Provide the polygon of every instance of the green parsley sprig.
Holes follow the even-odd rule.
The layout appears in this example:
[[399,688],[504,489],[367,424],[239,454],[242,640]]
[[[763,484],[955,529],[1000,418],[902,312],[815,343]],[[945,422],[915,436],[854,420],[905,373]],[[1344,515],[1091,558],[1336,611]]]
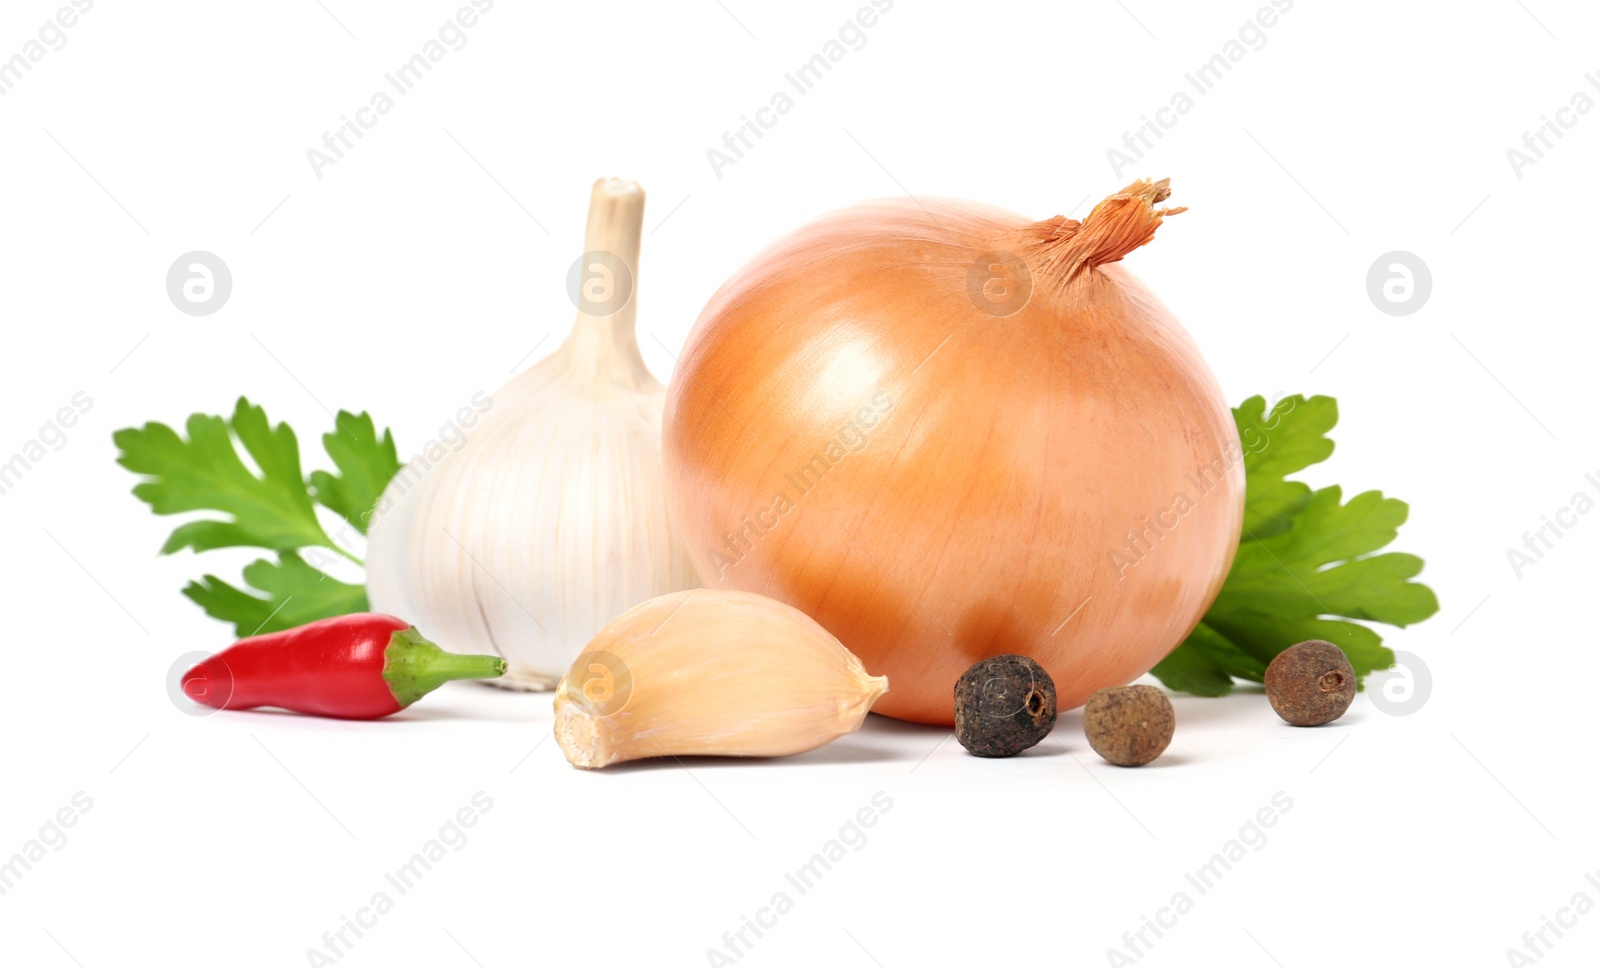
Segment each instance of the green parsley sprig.
[[[272,425],[263,409],[240,397],[231,418],[196,413],[186,420],[186,437],[160,422],[116,431],[113,440],[120,450],[119,464],[144,478],[132,491],[158,515],[201,512],[206,516],[178,525],[160,550],[165,555],[187,548],[197,552],[230,547],[258,547],[274,552],[274,558],[261,558],[242,569],[249,592],[208,573],[182,590],[214,618],[233,623],[239,637],[278,631],[329,616],[364,611],[368,605],[363,587],[334,579],[311,562],[331,552],[361,565],[361,560],[333,538],[318,520],[315,505],[326,506],[363,534],[382,489],[401,467],[391,433],[378,434],[371,416],[341,411],[321,443],[337,471],[302,472],[297,436],[287,424]],[[260,473],[247,466],[238,449],[242,447]]]
[[1345,652],[1359,677],[1394,665],[1394,655],[1367,621],[1404,627],[1436,614],[1439,602],[1427,586],[1411,580],[1420,573],[1424,561],[1413,555],[1396,552],[1374,554],[1394,540],[1408,513],[1408,504],[1375,491],[1364,492],[1342,503],[1338,485],[1316,490],[1286,477],[1328,458],[1335,447],[1327,435],[1337,422],[1337,402],[1325,396],[1283,398],[1268,412],[1263,397],[1252,397],[1233,411],[1243,445],[1246,499],[1241,541],[1234,563],[1215,602],[1183,643],[1150,671],[1169,688],[1209,696],[1228,694],[1237,679],[1261,682],[1269,661],[1290,645],[1313,638],[1331,641]]

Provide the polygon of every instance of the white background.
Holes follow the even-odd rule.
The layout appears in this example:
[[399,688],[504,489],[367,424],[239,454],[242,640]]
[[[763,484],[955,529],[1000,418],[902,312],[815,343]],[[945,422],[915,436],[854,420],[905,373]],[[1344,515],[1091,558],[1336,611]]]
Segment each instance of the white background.
[[[1593,431],[1595,249],[1587,189],[1600,147],[1600,113],[1587,115],[1519,179],[1505,152],[1588,83],[1600,10],[1551,0],[1426,4],[1300,2],[1134,167],[1115,174],[1106,154],[1247,23],[1257,3],[900,3],[738,163],[715,176],[706,153],[853,17],[856,2],[769,5],[747,0],[529,5],[503,0],[342,161],[315,177],[305,154],[448,21],[454,2],[99,3],[0,100],[0,288],[5,340],[0,455],[16,453],[77,390],[95,402],[68,440],[0,499],[6,654],[0,856],[18,849],[80,790],[94,801],[68,838],[0,899],[5,962],[22,965],[298,965],[478,790],[494,800],[464,848],[446,858],[341,960],[347,965],[699,965],[879,790],[894,800],[868,837],[754,945],[748,965],[1099,964],[1280,790],[1294,807],[1139,963],[1157,965],[1497,964],[1579,891],[1600,902],[1587,743],[1597,667],[1592,605],[1600,516],[1589,515],[1519,579],[1505,555],[1600,472]],[[1009,762],[968,758],[945,731],[882,720],[816,754],[769,764],[701,762],[584,773],[568,768],[548,736],[550,699],[453,684],[392,721],[355,725],[274,714],[181,715],[161,686],[176,656],[225,644],[230,633],[177,594],[201,569],[232,577],[248,555],[155,556],[169,526],[133,499],[109,438],[115,428],[227,409],[242,392],[313,440],[336,408],[369,409],[409,453],[469,398],[557,343],[573,317],[563,277],[579,250],[589,184],[601,174],[637,178],[650,192],[639,294],[642,352],[663,378],[705,298],[763,244],[831,207],[904,192],[972,198],[1040,217],[1074,213],[1138,175],[1173,177],[1174,202],[1192,207],[1126,262],[1190,328],[1229,397],[1322,392],[1339,398],[1338,453],[1308,479],[1387,492],[1413,504],[1396,548],[1421,554],[1443,607],[1436,618],[1387,639],[1432,668],[1433,694],[1414,716],[1385,716],[1364,695],[1337,725],[1302,731],[1278,724],[1259,693],[1177,701],[1178,736],[1157,766],[1123,771],[1098,761],[1069,712],[1050,743]],[[209,318],[179,314],[163,289],[173,259],[196,248],[218,253],[235,277],[231,301]],[[1369,265],[1389,250],[1413,251],[1432,268],[1432,298],[1413,316],[1379,313],[1364,288]],[[57,4],[12,0],[0,10],[0,58],[21,51]],[[1591,964],[1600,950],[1600,915],[1587,914],[1540,963]]]

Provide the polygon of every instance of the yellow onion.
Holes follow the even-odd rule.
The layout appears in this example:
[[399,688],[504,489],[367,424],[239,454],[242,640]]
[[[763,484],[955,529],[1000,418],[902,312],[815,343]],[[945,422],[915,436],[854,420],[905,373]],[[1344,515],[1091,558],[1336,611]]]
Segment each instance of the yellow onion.
[[1231,413],[1199,351],[1168,309],[1118,262],[1181,208],[1155,208],[1170,195],[1166,180],[1137,182],[1103,201],[1081,222],[1057,216],[1040,222],[972,203],[929,199],[871,203],[827,215],[770,247],[716,292],[695,325],[668,390],[663,449],[670,506],[704,584],[768,595],[808,613],[872,669],[896,683],[874,711],[921,722],[951,724],[953,683],[975,660],[1003,653],[1029,654],[1053,676],[1063,710],[1081,705],[1093,691],[1133,680],[1170,652],[1197,623],[1221,587],[1237,546],[1243,509],[1242,453]]

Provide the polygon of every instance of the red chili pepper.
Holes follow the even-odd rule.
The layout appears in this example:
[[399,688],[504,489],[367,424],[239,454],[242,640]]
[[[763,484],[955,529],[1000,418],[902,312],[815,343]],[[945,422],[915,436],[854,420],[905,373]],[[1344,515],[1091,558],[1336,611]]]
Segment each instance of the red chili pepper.
[[269,705],[321,716],[350,719],[374,719],[395,713],[450,680],[499,677],[507,667],[501,657],[450,653],[426,639],[405,621],[383,614],[353,614],[322,620],[297,628],[241,640],[194,666],[183,676],[182,691],[194,701],[219,709],[246,709]]

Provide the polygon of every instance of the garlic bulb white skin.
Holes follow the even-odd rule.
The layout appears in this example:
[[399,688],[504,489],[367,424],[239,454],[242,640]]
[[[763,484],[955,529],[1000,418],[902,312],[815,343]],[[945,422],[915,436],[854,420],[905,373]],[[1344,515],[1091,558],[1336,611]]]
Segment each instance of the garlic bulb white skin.
[[660,435],[665,388],[646,368],[635,332],[637,270],[645,193],[633,182],[604,178],[593,186],[576,323],[562,347],[496,391],[462,447],[426,469],[404,468],[380,501],[369,530],[367,589],[372,609],[406,618],[446,649],[464,652],[494,651],[506,659],[509,671],[493,685],[526,690],[552,689],[595,633],[619,614],[654,596],[699,586],[689,555],[670,522],[664,488]]

